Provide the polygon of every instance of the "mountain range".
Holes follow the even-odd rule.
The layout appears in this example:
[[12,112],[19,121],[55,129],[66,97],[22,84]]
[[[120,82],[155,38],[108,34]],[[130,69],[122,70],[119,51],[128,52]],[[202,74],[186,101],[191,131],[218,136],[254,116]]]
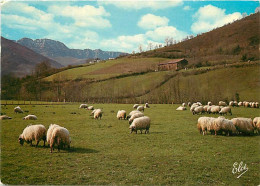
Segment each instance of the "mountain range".
[[104,60],[111,58],[115,58],[121,55],[125,55],[127,53],[117,52],[107,51],[103,51],[99,49],[92,50],[90,49],[83,49],[85,50],[77,49],[71,49],[67,47],[64,43],[57,41],[49,39],[37,39],[33,40],[29,38],[23,38],[19,40],[18,39],[17,43],[26,47],[44,56],[54,60],[58,62],[64,66],[71,65],[75,65],[85,63],[87,59],[93,59],[98,58]]

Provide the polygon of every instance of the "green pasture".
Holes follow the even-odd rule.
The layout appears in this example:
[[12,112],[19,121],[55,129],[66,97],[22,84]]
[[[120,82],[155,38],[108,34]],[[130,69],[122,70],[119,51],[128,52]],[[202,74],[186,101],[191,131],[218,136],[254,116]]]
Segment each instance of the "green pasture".
[[[150,134],[130,134],[128,120],[117,120],[116,116],[118,109],[124,109],[128,113],[133,109],[131,104],[94,104],[94,108],[101,108],[104,112],[101,120],[94,120],[90,115],[91,111],[78,108],[80,104],[60,105],[21,105],[22,109],[29,112],[22,114],[13,114],[14,105],[1,106],[1,113],[11,116],[12,120],[1,120],[1,182],[10,185],[32,184],[37,185],[53,185],[57,184],[68,185],[86,184],[97,185],[111,184],[116,185],[207,185],[258,185],[260,181],[259,136],[218,136],[210,135],[202,136],[198,131],[196,126],[199,115],[192,115],[190,111],[176,111],[177,105],[151,104],[151,108],[145,109],[144,113],[151,118]],[[70,150],[65,149],[58,152],[56,148],[54,153],[50,153],[50,148],[44,146],[42,141],[37,149],[25,143],[22,147],[18,142],[18,137],[26,126],[30,124],[43,124],[47,128],[52,122],[65,127],[69,130],[72,141]],[[260,116],[260,109],[240,107],[242,108],[232,108],[233,115],[226,118],[241,117],[253,117]],[[237,179],[238,174],[232,174],[233,164],[242,162],[247,165],[248,169],[241,177]],[[39,118],[35,121],[21,120],[26,114],[34,114]]]

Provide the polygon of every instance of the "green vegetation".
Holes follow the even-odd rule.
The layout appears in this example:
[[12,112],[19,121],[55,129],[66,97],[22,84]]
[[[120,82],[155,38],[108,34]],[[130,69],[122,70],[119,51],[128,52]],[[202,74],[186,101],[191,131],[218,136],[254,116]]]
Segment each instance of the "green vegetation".
[[[5,184],[28,184],[43,185],[59,184],[68,185],[85,184],[100,185],[109,184],[166,185],[200,185],[256,185],[260,183],[259,166],[259,136],[227,136],[200,135],[196,127],[198,115],[192,115],[190,111],[176,111],[177,105],[163,105],[151,104],[151,108],[145,110],[145,114],[151,118],[152,122],[149,134],[130,134],[128,121],[116,120],[116,114],[119,109],[124,109],[128,112],[132,110],[132,105],[126,104],[94,104],[95,108],[102,108],[104,112],[102,120],[94,120],[90,115],[90,111],[78,108],[79,104],[72,105],[25,105],[21,108],[39,116],[37,121],[26,121],[21,119],[27,114],[13,114],[13,106],[1,106],[2,111],[14,119],[1,121],[1,182]],[[18,136],[28,124],[36,124],[41,123],[48,128],[49,124],[54,123],[64,126],[70,131],[72,142],[70,150],[62,150],[59,154],[56,149],[51,155],[49,147],[42,148],[43,142],[40,143],[38,148],[30,147],[27,143],[22,146],[18,143]],[[233,116],[226,116],[227,118],[236,117],[254,117],[259,116],[259,109],[239,107],[241,108],[232,108]],[[248,166],[248,171],[239,178],[235,178],[240,174],[232,174],[233,164],[242,162]],[[69,114],[74,111],[77,114]]]

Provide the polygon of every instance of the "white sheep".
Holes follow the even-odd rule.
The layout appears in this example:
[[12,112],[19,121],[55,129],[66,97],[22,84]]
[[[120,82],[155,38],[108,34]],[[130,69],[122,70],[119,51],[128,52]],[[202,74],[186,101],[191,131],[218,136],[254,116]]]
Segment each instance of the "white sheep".
[[69,149],[70,147],[70,145],[71,141],[69,132],[66,128],[62,127],[58,126],[60,127],[55,127],[52,132],[51,139],[50,137],[50,142],[51,154],[54,149],[54,145],[57,144],[58,148],[58,151],[60,151],[60,148],[65,147],[67,145]]
[[186,107],[180,106],[175,110],[179,111],[183,111],[186,110]]
[[225,114],[230,113],[230,115],[232,115],[231,108],[227,106],[228,107],[223,107],[219,112],[220,115],[224,115]]
[[61,127],[59,125],[55,124],[50,124],[48,130],[47,129],[47,134],[46,139],[48,144],[50,144],[50,140],[52,135],[52,133],[54,129],[54,128],[59,127]]
[[145,116],[144,116],[142,117],[141,117],[134,119],[132,123],[129,128],[132,134],[133,130],[134,131],[137,133],[138,130],[140,130],[142,134],[142,130],[145,130],[145,133],[149,133],[149,130],[151,121],[149,117]]
[[150,108],[149,104],[147,103],[146,102],[144,108]]
[[192,113],[194,114],[192,115],[197,114],[201,113],[201,115],[204,111],[203,106],[199,106],[195,108],[194,109]]
[[187,106],[188,105],[190,108],[191,106],[191,102],[188,102]]
[[238,106],[238,102],[236,100],[235,102],[234,100],[233,105],[237,107]]
[[186,105],[186,103],[182,103],[182,107],[185,107]]
[[28,115],[24,117],[23,120],[37,120],[37,117],[34,115]]
[[90,110],[94,110],[94,106],[89,106],[85,109]]
[[134,104],[133,107],[135,109],[140,105],[138,104]]
[[103,114],[101,109],[97,109],[94,113],[94,119],[96,119],[100,118],[101,121],[102,115]]
[[81,108],[88,108],[88,105],[86,104],[82,104],[78,107]]
[[12,118],[6,115],[1,115],[0,118],[0,120],[3,120],[12,119]]
[[21,106],[18,106],[14,108],[14,112],[17,113],[23,113],[23,110],[19,107]]
[[257,131],[260,136],[260,117],[255,117],[253,120],[253,125],[254,127]]
[[211,104],[213,103],[209,101],[207,104],[209,106],[213,105]]
[[234,101],[230,101],[229,104],[229,106],[234,106]]
[[254,128],[253,123],[251,118],[234,118],[231,120],[238,131],[244,134],[253,134],[254,132]]
[[223,101],[219,101],[219,106],[227,106],[226,102]]
[[204,135],[206,134],[207,130],[210,131],[211,129],[210,130],[210,125],[212,125],[213,121],[215,118],[209,117],[200,117],[198,120],[197,129],[198,127],[199,132],[203,134]]
[[125,121],[126,117],[126,111],[124,110],[119,110],[117,114],[117,117],[120,121],[120,119],[124,119]]
[[143,113],[137,110],[134,110],[130,112],[126,119],[129,120],[129,119],[133,114],[138,113]]
[[250,107],[250,106],[249,102],[245,101],[244,103],[244,107]]
[[193,112],[195,108],[199,106],[199,105],[195,103],[191,105],[190,110],[192,112]]
[[95,113],[97,109],[94,109],[91,113],[91,115],[95,115],[93,114]]
[[238,104],[238,106],[243,106],[243,102],[240,101]]
[[19,137],[19,143],[22,145],[25,143],[23,142],[30,143],[32,147],[32,141],[36,141],[36,147],[37,147],[41,139],[42,140],[44,141],[44,145],[45,147],[46,135],[46,129],[43,125],[39,124],[35,125],[30,125],[26,127],[23,131],[23,132]]
[[218,114],[221,109],[220,106],[212,106],[210,110],[210,113],[216,114],[217,112]]
[[226,135],[235,134],[237,131],[231,120],[226,119],[223,117],[220,117],[216,118],[213,122],[213,128],[215,132],[215,135],[217,135],[217,133],[222,133],[222,131],[224,131]]
[[255,102],[255,108],[259,108],[259,102]]
[[129,124],[131,124],[132,123],[134,119],[141,117],[145,116],[144,115],[144,114],[140,112],[141,113],[136,113],[132,115],[129,119]]
[[144,106],[138,106],[137,109],[139,111],[143,111],[144,113]]
[[204,107],[203,105],[203,111],[205,112],[209,111],[208,110],[209,105],[205,105]]

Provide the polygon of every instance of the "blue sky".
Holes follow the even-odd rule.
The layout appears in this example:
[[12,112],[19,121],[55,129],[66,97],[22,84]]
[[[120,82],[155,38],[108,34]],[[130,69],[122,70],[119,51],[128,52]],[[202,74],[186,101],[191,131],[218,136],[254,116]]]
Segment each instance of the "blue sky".
[[140,44],[145,51],[149,43],[154,47],[159,44],[163,44],[166,37],[171,37],[175,40],[178,41],[184,38],[188,35],[196,35],[213,29],[234,21],[255,12],[256,8],[260,6],[258,1],[187,1],[179,0],[157,1],[140,1],[137,0],[133,1],[37,1],[7,1],[1,5],[1,35],[12,40],[17,40],[26,37],[36,39],[47,38],[60,41],[70,48],[81,49],[99,49],[111,51],[121,51],[128,52],[137,51]]

